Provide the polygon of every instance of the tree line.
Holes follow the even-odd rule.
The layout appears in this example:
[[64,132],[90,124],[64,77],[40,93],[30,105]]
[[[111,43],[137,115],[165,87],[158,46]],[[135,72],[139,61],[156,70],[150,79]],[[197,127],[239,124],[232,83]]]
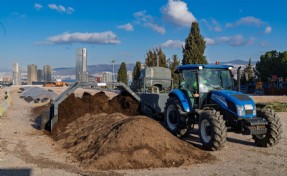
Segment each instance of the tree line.
[[249,62],[246,66],[241,77],[241,81],[243,84],[248,83],[252,83],[256,81],[261,81],[266,82],[273,76],[271,75],[275,75],[278,77],[287,78],[287,51],[280,52],[275,50],[271,50],[273,51],[268,51],[264,54],[260,56],[260,60],[256,63],[254,68],[251,62],[251,58],[250,57]]

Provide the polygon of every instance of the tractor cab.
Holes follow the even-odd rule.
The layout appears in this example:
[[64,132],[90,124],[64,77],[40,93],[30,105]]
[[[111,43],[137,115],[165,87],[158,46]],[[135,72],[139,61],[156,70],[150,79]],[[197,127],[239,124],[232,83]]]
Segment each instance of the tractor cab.
[[233,67],[224,65],[184,65],[177,67],[176,73],[178,73],[180,78],[179,83],[179,89],[182,90],[185,95],[189,99],[189,103],[195,108],[201,108],[205,105],[212,102],[209,102],[210,98],[207,98],[213,90],[233,90],[234,87],[233,82],[233,78],[231,72]]

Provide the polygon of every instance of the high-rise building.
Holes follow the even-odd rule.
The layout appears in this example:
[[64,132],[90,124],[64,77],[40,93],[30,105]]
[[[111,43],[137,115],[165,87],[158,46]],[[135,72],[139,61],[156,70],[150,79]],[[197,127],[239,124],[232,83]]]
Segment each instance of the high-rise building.
[[13,85],[21,85],[21,69],[18,63],[19,62],[17,62],[13,64]]
[[113,75],[112,72],[104,72],[103,77],[103,82],[108,83],[113,82],[113,77],[112,79]]
[[52,69],[50,65],[44,65],[43,68],[43,72],[44,82],[51,82]]
[[37,81],[37,65],[31,64],[30,65],[29,64],[27,68],[28,72],[28,78],[27,83],[28,85],[32,85],[33,80],[34,81]]
[[42,70],[40,69],[38,69],[37,72],[37,82],[42,82],[43,74]]
[[77,49],[76,54],[76,81],[79,82],[88,82],[88,78],[87,65],[87,52],[86,48],[79,48],[81,49]]

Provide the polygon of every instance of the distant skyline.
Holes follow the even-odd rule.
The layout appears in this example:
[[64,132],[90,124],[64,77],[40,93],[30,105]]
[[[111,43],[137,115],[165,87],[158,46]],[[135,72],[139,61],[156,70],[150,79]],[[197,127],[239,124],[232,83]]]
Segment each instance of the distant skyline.
[[162,47],[168,58],[176,54],[182,59],[182,46],[190,30],[191,23],[195,20],[199,22],[201,33],[206,41],[206,48],[205,52],[208,62],[222,61],[223,62],[236,59],[257,61],[261,55],[270,50],[287,51],[286,42],[287,20],[285,12],[286,2],[282,0],[265,1],[259,0],[243,0],[239,1],[221,0],[216,1],[200,0],[186,0],[182,1],[166,0],[121,0],[33,0],[0,0],[0,69],[12,69],[13,63],[18,62],[22,68],[30,64],[41,66],[48,64],[53,68],[62,67],[76,67],[75,54],[77,48],[87,48],[88,65],[101,64],[110,64],[113,59],[118,65],[122,62],[131,63],[138,61],[144,62],[146,52],[154,47]]

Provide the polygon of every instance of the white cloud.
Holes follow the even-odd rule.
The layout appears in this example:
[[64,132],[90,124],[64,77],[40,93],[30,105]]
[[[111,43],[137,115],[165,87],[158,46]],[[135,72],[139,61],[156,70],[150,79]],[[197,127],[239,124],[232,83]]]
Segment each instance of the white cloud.
[[241,46],[250,45],[254,43],[255,39],[254,37],[249,37],[251,38],[246,39],[240,34],[232,36],[223,36],[212,39],[213,38],[205,38],[206,44],[209,45],[226,44],[230,45],[231,46]]
[[222,30],[221,25],[214,19],[212,19],[210,23],[208,20],[204,19],[202,21],[207,28],[211,31],[221,32]]
[[123,25],[117,26],[117,28],[122,29],[126,31],[133,31],[134,29],[132,24],[128,23]]
[[264,47],[268,46],[269,44],[268,43],[263,41],[264,42],[260,42],[259,45],[259,46]]
[[105,31],[107,32],[95,33],[82,33],[78,32],[74,33],[66,33],[54,36],[48,37],[45,42],[37,43],[40,44],[68,44],[79,43],[98,44],[119,44],[120,42],[117,37],[114,33],[110,31]]
[[255,39],[255,38],[252,37],[247,40],[240,34],[236,35],[228,37],[221,37],[217,40],[220,42],[226,43],[232,46],[241,46],[248,45],[252,44]]
[[161,8],[161,11],[164,17],[165,18],[172,23],[177,26],[181,26],[190,27],[192,23],[193,22],[197,20],[189,10],[186,3],[182,1],[179,1],[169,0],[167,4]]
[[69,14],[69,15],[73,13],[75,10],[71,7],[67,7],[67,8],[61,5],[51,4],[49,4],[48,7],[53,10],[56,10],[57,12]]
[[225,26],[226,28],[230,28],[234,27],[234,24],[232,23],[226,23]]
[[145,27],[152,29],[152,30],[161,34],[164,34],[165,32],[165,28],[159,25],[155,22],[153,17],[151,16],[146,14],[146,11],[140,11],[135,13],[134,12],[134,16],[136,19],[136,23],[144,26]]
[[179,40],[167,40],[167,41],[161,44],[160,46],[163,48],[182,48],[182,46],[186,43]]
[[258,26],[258,27],[263,25],[265,22],[264,23],[261,19],[253,17],[254,16],[247,16],[249,17],[244,17],[238,20],[236,23],[237,26],[244,25],[251,25]]
[[23,19],[27,17],[27,15],[26,14],[22,14],[17,12],[13,12],[12,15],[15,17]]
[[206,45],[212,45],[216,44],[215,40],[210,38],[205,38]]
[[38,3],[35,3],[34,6],[35,9],[38,10],[42,9],[44,7],[40,4]]
[[267,24],[265,23],[267,22],[265,22],[258,18],[252,17],[254,16],[246,16],[248,17],[243,17],[238,20],[234,23],[226,23],[226,25],[224,26],[231,28],[229,27],[239,26],[246,25],[259,27]]
[[159,34],[164,34],[165,32],[165,28],[158,25],[159,24],[151,23],[145,23],[144,26],[151,29],[156,32],[161,33]]
[[272,30],[271,26],[267,26],[264,31],[264,33],[266,33],[267,34],[272,32]]

